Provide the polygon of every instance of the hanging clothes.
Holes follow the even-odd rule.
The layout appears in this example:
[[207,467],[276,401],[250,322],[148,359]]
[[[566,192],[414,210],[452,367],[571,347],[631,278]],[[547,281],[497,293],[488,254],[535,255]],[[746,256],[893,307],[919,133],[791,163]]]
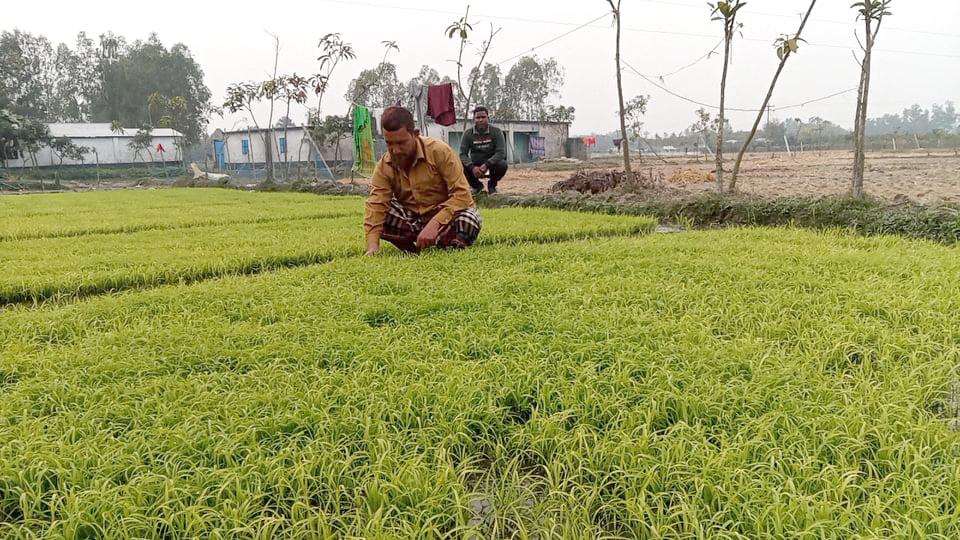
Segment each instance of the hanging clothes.
[[456,116],[452,83],[444,83],[446,84],[432,85],[428,88],[428,98],[427,115],[434,119],[438,125],[449,126],[456,123]]
[[372,176],[376,163],[372,131],[372,116],[369,110],[365,107],[358,105],[354,107],[353,116],[354,159],[353,171],[364,176]]
[[534,156],[543,158],[546,154],[545,148],[545,144],[546,140],[545,137],[535,136],[531,135],[529,139],[529,146],[530,154]]

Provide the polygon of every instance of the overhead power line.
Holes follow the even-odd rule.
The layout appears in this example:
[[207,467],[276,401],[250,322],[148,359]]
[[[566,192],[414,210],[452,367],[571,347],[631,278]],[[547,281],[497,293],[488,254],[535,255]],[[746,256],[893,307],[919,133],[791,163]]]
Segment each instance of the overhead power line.
[[[635,74],[661,90],[679,99],[710,109],[719,110],[719,106],[714,105],[702,102],[677,93],[663,86],[637,70],[631,65],[625,61],[621,60],[622,64]],[[773,108],[773,110],[787,110],[795,108],[800,108],[806,105],[826,100],[856,91],[857,87],[845,90],[791,105]],[[725,110],[736,112],[761,112],[761,109],[753,109],[730,107],[725,107]]]
[[[531,51],[542,47],[583,28],[607,28],[599,26],[590,26],[610,14],[608,13],[586,24],[581,24],[559,21],[534,18],[525,18],[494,15],[474,14],[479,18],[530,23],[550,24],[577,27],[572,31],[561,35],[533,48],[501,62],[505,63]],[[384,4],[366,1],[350,0],[316,0],[317,2],[366,7],[371,7],[404,11],[458,16],[460,12]],[[708,34],[626,27],[622,27],[624,31],[663,35],[669,35],[685,37],[695,37],[715,39],[716,34]],[[886,49],[878,49],[874,52],[880,52],[960,59],[960,55],[914,51]],[[815,43],[807,43],[808,46],[842,49],[849,50],[854,48],[848,45]],[[691,7],[695,4],[685,4],[660,0],[642,0],[648,2]],[[772,44],[774,39],[743,38],[744,41]],[[951,37],[960,37],[960,35],[947,35]],[[698,3],[695,7],[701,7]]]
[[498,66],[517,58],[525,54],[527,54],[561,39],[590,25],[604,18],[611,16],[611,13],[606,13],[601,16],[584,23],[569,31],[531,48],[497,63]]
[[[893,26],[885,26],[886,30],[890,30],[908,33],[914,33],[953,38],[960,38],[960,34],[954,34],[925,30],[911,29]],[[705,10],[703,3],[690,3],[662,0],[637,0],[646,3],[659,4],[680,7],[702,10]],[[755,11],[751,9],[744,11],[744,15],[757,15],[766,17],[787,18],[798,18],[799,14],[789,14]],[[826,19],[817,19],[815,18],[810,20],[813,22],[849,26],[855,23],[853,20],[845,21]]]

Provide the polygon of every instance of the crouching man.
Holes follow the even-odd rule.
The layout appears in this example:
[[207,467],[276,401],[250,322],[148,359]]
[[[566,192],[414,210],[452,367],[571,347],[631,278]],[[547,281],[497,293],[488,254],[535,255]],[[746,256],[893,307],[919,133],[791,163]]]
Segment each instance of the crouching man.
[[463,165],[465,175],[475,195],[482,191],[483,185],[480,179],[486,175],[489,179],[487,185],[489,195],[497,192],[497,184],[506,175],[508,168],[506,159],[505,136],[501,130],[489,124],[489,113],[485,107],[477,107],[474,111],[475,126],[466,130],[462,138],[460,148],[460,159]]
[[412,114],[402,107],[390,107],[382,114],[381,125],[388,149],[375,168],[372,179],[372,190],[366,204],[364,225],[367,243],[366,255],[373,256],[379,252],[381,239],[390,242],[403,251],[416,253],[433,246],[441,248],[466,248],[475,242],[482,227],[482,219],[476,207],[458,155],[452,148],[440,140],[420,136]]

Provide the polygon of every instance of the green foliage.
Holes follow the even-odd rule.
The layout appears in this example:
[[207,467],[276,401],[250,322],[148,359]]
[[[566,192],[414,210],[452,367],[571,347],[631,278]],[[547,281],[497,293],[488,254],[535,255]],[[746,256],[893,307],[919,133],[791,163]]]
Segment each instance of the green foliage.
[[170,98],[179,96],[182,100],[180,116],[173,127],[183,132],[188,144],[197,143],[204,133],[210,108],[210,92],[203,82],[203,73],[186,46],[177,43],[168,50],[154,33],[145,41],[138,41],[128,44],[124,38],[108,32],[100,37],[100,49],[82,32],[78,35],[74,49],[62,43],[56,48],[44,37],[14,30],[0,33],[0,94],[14,104],[13,111],[45,122],[105,122],[119,119],[128,125],[151,124],[150,97],[156,94]]
[[858,20],[864,19],[873,22],[877,22],[881,21],[883,17],[892,15],[889,8],[893,0],[864,0],[853,4],[852,3],[851,8],[856,9],[858,13]]
[[632,140],[637,141],[642,137],[643,118],[645,114],[651,97],[641,95],[635,97],[627,102],[624,107],[624,118]]
[[137,130],[135,134],[127,144],[128,148],[135,153],[135,158],[138,157],[143,161],[145,161],[140,151],[146,151],[152,163],[153,159],[153,155],[151,150],[153,137],[152,134],[152,128],[148,125],[146,125]]
[[779,59],[782,61],[789,55],[798,52],[799,48],[799,42],[807,42],[804,39],[797,37],[782,36],[776,40],[774,46]]
[[87,153],[91,152],[91,148],[77,145],[71,139],[64,137],[57,137],[50,142],[50,146],[58,156],[61,166],[65,159],[76,161],[84,161]]
[[565,122],[572,123],[575,118],[576,108],[571,106],[567,107],[560,105],[556,106],[552,105],[548,105],[545,109],[540,119],[540,120],[558,122]]
[[[48,305],[10,307],[0,321],[0,529],[9,538],[641,538],[958,537],[957,353],[960,263],[953,248],[895,238],[860,238],[836,231],[784,230],[738,229],[557,243],[504,245],[420,256],[342,257],[323,264],[252,277],[236,276]],[[318,227],[306,230],[322,252],[341,229]],[[192,192],[123,194],[143,206]],[[260,205],[271,196],[219,191],[224,201],[250,196]],[[490,226],[505,227],[509,216],[485,211]],[[534,232],[542,214],[532,213],[521,229]],[[56,196],[67,211],[84,196]],[[45,206],[52,197],[16,197]],[[182,260],[197,256],[191,245],[182,246]],[[568,228],[584,216],[565,215]]]
[[376,68],[362,70],[358,76],[350,82],[348,90],[344,97],[347,102],[359,104],[369,107],[387,107],[407,100],[404,85],[398,80],[396,64],[388,62],[382,62]]

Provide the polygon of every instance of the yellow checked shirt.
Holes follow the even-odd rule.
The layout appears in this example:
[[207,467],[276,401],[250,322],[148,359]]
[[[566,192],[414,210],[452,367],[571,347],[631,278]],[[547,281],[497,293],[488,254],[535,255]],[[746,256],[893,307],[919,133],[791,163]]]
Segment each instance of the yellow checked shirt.
[[430,137],[419,137],[417,156],[409,174],[393,164],[389,152],[384,155],[376,166],[373,174],[371,194],[367,200],[364,224],[367,241],[380,239],[390,201],[394,197],[406,208],[420,214],[426,214],[439,209],[435,217],[441,224],[448,225],[456,212],[475,206],[458,154],[444,142]]

